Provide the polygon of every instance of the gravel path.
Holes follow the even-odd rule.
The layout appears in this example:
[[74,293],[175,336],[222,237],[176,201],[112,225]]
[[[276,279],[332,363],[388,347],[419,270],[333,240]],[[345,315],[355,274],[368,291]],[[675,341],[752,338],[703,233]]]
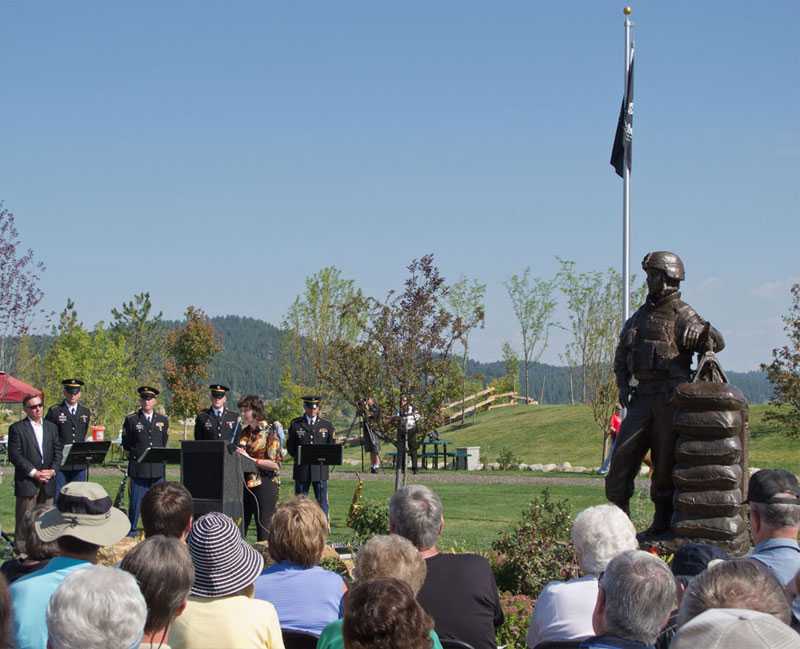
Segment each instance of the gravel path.
[[[498,473],[487,471],[466,472],[462,471],[424,471],[415,476],[409,471],[407,475],[407,483],[487,484],[520,484],[543,485],[598,486],[602,486],[604,480],[599,476],[558,476],[526,475],[523,471],[518,474]],[[331,472],[331,481],[354,481],[358,474],[365,482],[376,481],[394,482],[394,472],[384,470],[378,474],[362,473],[349,470],[336,470]],[[114,476],[123,477],[119,470],[109,467],[91,468],[91,475]],[[284,469],[281,473],[284,482],[291,482],[291,469]],[[178,468],[168,470],[169,478],[178,479]],[[636,486],[641,487],[649,485],[648,479],[637,479]]]

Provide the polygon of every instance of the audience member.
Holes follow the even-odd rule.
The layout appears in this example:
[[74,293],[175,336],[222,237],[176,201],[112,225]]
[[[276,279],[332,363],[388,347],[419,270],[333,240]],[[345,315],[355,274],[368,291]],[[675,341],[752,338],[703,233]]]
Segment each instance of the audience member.
[[284,649],[278,617],[273,604],[253,598],[255,580],[263,568],[263,557],[241,537],[238,528],[230,517],[213,511],[195,520],[187,540],[195,571],[195,577],[185,610],[172,624],[169,635],[169,644],[174,649],[219,649],[223,647],[257,649]]
[[46,543],[40,540],[35,529],[35,520],[51,509],[53,505],[39,504],[25,512],[20,523],[19,532],[22,536],[15,541],[21,553],[18,558],[10,559],[2,564],[0,570],[10,584],[18,579],[44,567],[51,558],[57,555],[58,549],[56,542]]
[[598,577],[614,557],[624,551],[638,549],[635,528],[626,514],[614,505],[600,505],[583,510],[577,515],[572,527],[571,536],[582,576],[565,582],[552,582],[545,586],[537,600],[529,624],[526,643],[530,649],[541,643],[587,638],[593,635],[592,616],[598,592]]
[[275,563],[264,571],[255,584],[256,598],[271,602],[277,610],[282,628],[303,631],[319,635],[328,624],[340,617],[342,595],[346,589],[343,579],[337,574],[319,566],[329,529],[327,518],[316,502],[300,495],[280,504],[273,515],[268,536],[268,551]]
[[800,636],[789,627],[768,614],[746,609],[709,609],[696,617],[680,628],[672,645],[673,649],[800,649]]
[[[397,535],[382,535],[374,537],[361,547],[356,556],[354,574],[357,583],[362,583],[372,579],[389,578],[397,579],[407,584],[416,596],[424,582],[427,570],[425,561],[410,541]],[[344,642],[342,630],[343,620],[336,620],[325,628],[317,644],[317,649],[344,649]],[[440,641],[435,631],[432,628],[430,632],[433,649],[442,649]]]
[[144,627],[144,637],[138,649],[171,649],[166,642],[170,625],[185,609],[194,578],[194,567],[186,544],[177,538],[155,535],[146,539],[129,552],[121,563],[120,568],[132,574],[136,579],[147,606],[147,617]]
[[418,603],[412,590],[406,582],[392,578],[380,578],[357,583],[346,599],[343,626],[344,645],[346,649],[430,649],[432,645],[431,634],[433,622]]
[[593,616],[593,625],[596,635],[582,642],[579,647],[587,649],[644,649],[651,648],[665,624],[674,605],[676,588],[673,576],[667,564],[657,557],[639,550],[624,551],[610,561],[599,581],[599,588]]
[[678,629],[707,609],[748,609],[770,614],[787,624],[790,620],[789,604],[783,589],[772,571],[760,562],[749,559],[736,559],[715,564],[696,577],[688,586],[683,596],[678,615]]
[[727,560],[729,556],[725,551],[711,544],[695,543],[687,543],[679,548],[675,553],[670,567],[675,578],[676,588],[676,607],[672,612],[666,626],[662,631],[656,643],[656,649],[668,649],[677,630],[677,624],[678,610],[687,587],[697,575],[703,572],[709,565],[713,565],[715,562]]
[[182,484],[175,482],[161,482],[150,488],[143,498],[141,504],[141,515],[145,538],[158,535],[176,538],[184,541],[188,535],[192,525],[193,502],[191,494]]
[[423,485],[409,485],[395,492],[389,503],[390,532],[406,537],[419,550],[427,565],[426,579],[418,595],[418,599],[423,608],[434,620],[437,634],[443,639],[454,639],[469,643],[476,649],[496,649],[495,629],[503,624],[504,618],[493,573],[485,558],[472,554],[440,554],[436,545],[444,524],[442,504],[437,495]]
[[0,574],[0,649],[8,649],[13,647],[11,631],[11,625],[12,609],[9,589],[8,584],[4,577]]
[[800,634],[800,572],[799,570],[793,581],[786,588],[788,597],[790,598],[793,615],[792,621],[792,627]]
[[98,550],[102,547],[112,545],[124,537],[130,529],[130,524],[124,513],[112,506],[109,496],[101,485],[90,482],[71,482],[63,487],[56,508],[46,511],[35,523],[35,529],[40,541],[57,543],[59,555],[51,559],[46,566],[14,582],[11,586],[13,614],[13,628],[17,649],[42,649],[47,643],[46,607],[51,596],[65,578],[74,571],[97,562]]
[[49,649],[132,649],[140,646],[147,613],[146,603],[132,575],[115,568],[100,566],[91,566],[76,571],[66,577],[54,592],[47,605],[46,616]]
[[[782,585],[787,586],[800,570],[800,546],[797,541],[800,530],[800,486],[795,475],[789,471],[764,469],[752,475],[749,482],[748,499],[750,506],[750,522],[753,539],[756,544],[750,556],[754,559],[763,563],[773,570]],[[800,603],[794,602],[793,611],[796,623],[800,623]]]

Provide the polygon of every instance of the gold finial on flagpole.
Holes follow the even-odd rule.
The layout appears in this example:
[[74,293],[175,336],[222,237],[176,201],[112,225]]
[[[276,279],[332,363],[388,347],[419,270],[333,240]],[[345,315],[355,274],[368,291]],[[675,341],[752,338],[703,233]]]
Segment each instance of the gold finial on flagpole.
[[632,14],[632,7],[630,6],[626,6],[623,11],[626,16],[628,16]]

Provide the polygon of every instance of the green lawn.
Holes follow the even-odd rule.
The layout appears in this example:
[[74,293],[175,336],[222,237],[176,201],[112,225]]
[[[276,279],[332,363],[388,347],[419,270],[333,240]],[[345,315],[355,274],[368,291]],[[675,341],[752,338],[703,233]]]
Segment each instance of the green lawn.
[[[533,497],[540,495],[545,488],[537,485],[499,484],[446,484],[438,482],[428,484],[442,497],[446,524],[441,546],[474,549],[487,549],[500,531],[519,519],[522,512]],[[355,481],[336,479],[329,482],[329,496],[331,507],[331,541],[345,541],[352,535],[345,523],[355,487]],[[585,486],[559,485],[549,488],[555,499],[568,499],[572,511],[576,512],[588,506],[605,502],[601,480]],[[13,531],[14,511],[13,482],[8,473],[10,467],[6,466],[4,479],[0,487],[0,523],[4,530]],[[365,484],[364,499],[386,502],[392,493],[393,482],[389,481],[370,481]],[[650,515],[650,505],[646,495],[640,495],[636,501],[634,509],[639,527],[644,526]],[[102,483],[113,500],[120,482],[116,476],[100,476],[92,479]],[[281,499],[292,496],[292,483],[287,478],[281,486]],[[425,476],[420,476],[419,482],[425,483]],[[255,540],[252,528],[250,540]]]
[[[602,435],[592,419],[590,410],[586,405],[539,406],[520,406],[478,414],[475,423],[461,427],[455,425],[442,430],[442,436],[453,446],[481,446],[481,461],[494,462],[503,450],[509,449],[524,463],[559,463],[567,461],[576,466],[596,467],[600,464]],[[792,440],[783,435],[773,426],[764,421],[766,406],[757,404],[750,409],[751,432],[750,465],[762,468],[785,468],[800,474],[800,440]]]

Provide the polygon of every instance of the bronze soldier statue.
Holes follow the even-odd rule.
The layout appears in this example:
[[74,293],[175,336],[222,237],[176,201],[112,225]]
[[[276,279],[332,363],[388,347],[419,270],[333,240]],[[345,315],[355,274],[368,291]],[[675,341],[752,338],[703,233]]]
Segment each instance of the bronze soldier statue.
[[605,481],[606,497],[629,514],[629,502],[634,490],[634,482],[645,454],[650,449],[653,467],[650,495],[655,507],[654,520],[643,536],[652,537],[669,533],[673,509],[673,489],[674,439],[672,430],[673,410],[670,399],[676,386],[690,379],[693,353],[705,351],[710,345],[715,352],[724,349],[723,337],[680,298],[679,286],[685,277],[684,264],[675,253],[658,251],[646,254],[641,265],[647,276],[648,295],[645,302],[623,326],[614,360],[614,369],[621,402],[628,410],[622,423],[610,469]]

